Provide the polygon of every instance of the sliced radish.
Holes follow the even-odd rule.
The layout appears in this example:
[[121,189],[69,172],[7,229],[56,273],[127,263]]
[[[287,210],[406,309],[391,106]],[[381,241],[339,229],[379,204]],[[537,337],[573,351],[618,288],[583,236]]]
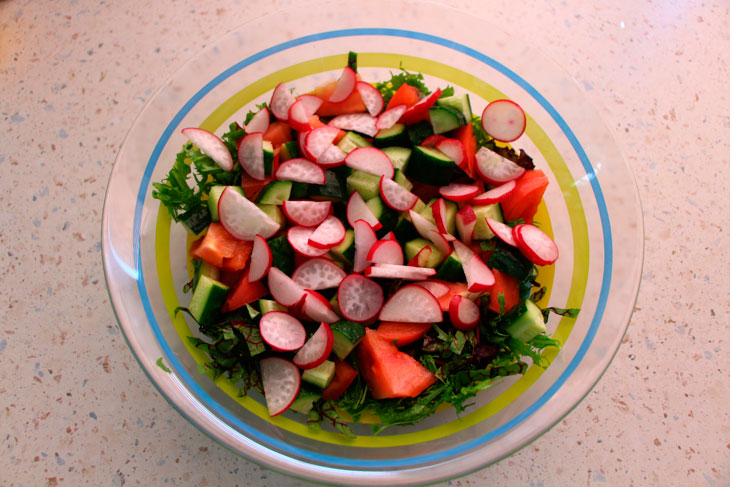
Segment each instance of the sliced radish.
[[377,241],[377,237],[374,230],[366,220],[357,219],[352,225],[354,232],[355,253],[354,257],[353,270],[356,273],[364,271],[369,265],[367,258],[371,248]]
[[311,131],[307,131],[305,132],[299,132],[297,136],[297,141],[299,150],[308,160],[312,161],[316,161],[316,157],[309,153],[306,148],[306,139]]
[[557,259],[559,254],[558,247],[550,237],[536,226],[529,224],[519,224],[513,228],[513,235],[517,246],[527,259],[538,265],[548,265],[554,263]]
[[493,185],[499,185],[518,178],[525,172],[524,168],[494,152],[482,146],[476,153],[475,158],[477,172],[484,181]]
[[303,306],[302,310],[305,316],[311,321],[329,323],[333,323],[339,320],[339,316],[334,312],[331,305],[325,297],[315,291],[307,289],[305,290],[307,294]]
[[313,247],[320,249],[329,249],[342,243],[346,235],[346,230],[343,224],[337,217],[330,215],[318,226],[309,238],[308,244]]
[[434,295],[437,299],[445,295],[450,291],[450,287],[442,282],[435,280],[426,280],[413,283],[425,288]]
[[358,274],[351,274],[342,281],[339,286],[337,295],[338,305],[344,318],[350,321],[357,322],[366,322],[377,316],[383,304],[384,298],[381,286],[369,279]]
[[329,249],[321,249],[309,245],[309,240],[316,229],[315,227],[294,226],[289,228],[287,232],[287,240],[291,247],[299,254],[306,257],[319,257],[327,253]]
[[379,176],[384,176],[392,180],[394,174],[394,168],[389,156],[379,149],[374,147],[363,147],[352,150],[345,159],[345,163],[348,167]]
[[238,148],[238,160],[242,167],[251,178],[259,180],[264,180],[266,176],[264,164],[263,139],[263,133],[258,132],[245,135],[240,142]]
[[378,131],[376,127],[376,119],[368,113],[355,113],[351,114],[338,115],[328,122],[330,126],[345,130],[354,131],[372,137],[376,135]]
[[296,354],[293,359],[294,364],[304,370],[314,368],[324,362],[332,351],[333,343],[333,335],[330,326],[326,322],[322,322],[317,330]]
[[315,227],[322,223],[329,215],[332,208],[332,201],[326,201],[290,200],[283,201],[282,207],[285,214],[290,221],[296,225],[300,225],[306,227]]
[[473,209],[470,205],[466,205],[456,214],[455,221],[457,230],[460,237],[463,242],[468,245],[472,241],[477,218]]
[[397,240],[393,232],[391,231],[390,231],[381,238],[381,240]]
[[272,267],[269,272],[268,277],[268,287],[271,294],[275,301],[281,305],[287,307],[292,307],[302,300],[306,295],[306,291],[283,272],[276,267]]
[[431,205],[432,212],[435,222],[437,228],[439,232],[443,234],[448,233],[446,226],[446,208],[445,199],[440,198]]
[[316,161],[319,165],[323,167],[328,168],[339,166],[343,164],[347,154],[343,151],[336,145],[330,145],[324,152],[320,154]]
[[259,235],[256,235],[253,242],[253,246],[250,257],[249,276],[249,281],[254,282],[259,280],[268,274],[272,264],[273,259],[273,255],[267,242],[264,238]]
[[391,296],[379,312],[379,320],[384,321],[415,322],[439,322],[443,321],[443,314],[438,300],[427,290],[420,286],[411,284],[402,287]]
[[402,265],[384,264],[380,264],[369,267],[365,271],[365,275],[375,278],[397,279],[408,280],[421,280],[429,278],[436,274],[436,269],[425,267],[418,267]]
[[263,340],[276,351],[292,351],[301,348],[304,344],[306,340],[306,330],[299,320],[284,311],[270,311],[262,316],[259,323],[259,329]]
[[339,103],[347,99],[351,95],[355,88],[357,80],[356,73],[350,67],[346,66],[343,70],[341,75],[335,87],[328,100],[331,103]]
[[426,267],[429,260],[433,252],[431,246],[425,244],[408,263],[409,266],[420,267]]
[[374,215],[363,199],[359,192],[354,191],[348,201],[346,209],[346,215],[348,223],[354,228],[354,223],[358,220],[364,220],[376,231],[380,229],[382,225]]
[[389,109],[382,113],[377,117],[376,124],[376,128],[380,130],[386,130],[393,127],[407,110],[407,105],[398,105]]
[[417,203],[418,197],[402,186],[391,179],[383,175],[380,181],[380,195],[387,206],[398,211],[408,211]]
[[429,136],[421,142],[420,146],[425,147],[434,147],[440,142],[447,139],[447,137],[443,135],[439,134],[435,134],[430,136]]
[[517,104],[510,100],[503,99],[490,102],[484,110],[482,114],[481,124],[486,133],[496,140],[503,142],[511,142],[517,139],[524,133],[526,125],[526,117],[522,108]]
[[384,240],[379,240],[373,244],[367,256],[367,261],[374,264],[389,264],[402,265],[404,260],[403,252],[399,243],[395,240],[386,239]]
[[246,133],[255,133],[257,132],[264,133],[268,130],[270,123],[270,119],[271,115],[269,109],[265,106],[259,110],[245,127]]
[[316,112],[323,103],[322,99],[314,95],[306,94],[297,97],[295,101],[301,102],[306,114],[308,118],[315,114]]
[[450,183],[449,185],[440,187],[439,194],[446,199],[457,202],[468,201],[477,195],[480,190],[479,186],[471,184]]
[[305,139],[304,144],[305,155],[311,160],[316,161],[325,151],[331,147],[334,140],[337,136],[339,132],[338,128],[327,126],[322,126],[314,129],[309,132]]
[[458,330],[465,332],[474,330],[478,325],[480,317],[480,310],[477,304],[473,301],[463,296],[457,294],[452,296],[449,305],[449,316],[453,326]]
[[270,416],[275,416],[280,414],[287,410],[294,401],[299,393],[301,385],[301,374],[299,369],[295,364],[290,361],[280,357],[267,357],[259,361],[262,382],[268,411]]
[[309,122],[309,118],[311,114],[307,114],[306,108],[303,102],[297,99],[288,109],[288,123],[292,129],[298,132],[307,131],[311,130],[312,128]]
[[429,230],[427,233],[427,237],[444,256],[448,256],[451,252],[451,248],[445,235],[448,235],[435,230]]
[[226,171],[232,170],[234,163],[233,159],[229,150],[225,143],[217,136],[210,132],[203,129],[195,128],[182,128],[182,134],[195,144],[201,151],[212,159],[220,167]]
[[280,164],[276,172],[276,179],[307,183],[312,184],[325,184],[326,178],[322,167],[304,158],[295,158],[286,161]]
[[424,98],[407,110],[400,119],[400,122],[409,125],[427,119],[428,115],[428,111],[435,103],[441,95],[441,89],[437,89],[437,90]]
[[408,214],[409,214],[411,221],[416,229],[420,236],[428,240],[429,240],[429,236],[428,232],[432,230],[438,233],[438,229],[435,224],[431,222],[421,215],[413,210],[409,210]]
[[467,171],[468,162],[468,158],[466,150],[462,142],[457,139],[452,139],[445,139],[435,144],[435,147],[454,161],[457,166],[463,170]]
[[281,121],[285,122],[288,121],[288,112],[290,107],[296,100],[294,96],[289,89],[286,84],[282,82],[276,86],[272,94],[272,97],[269,105],[274,116]]
[[513,235],[513,228],[501,222],[494,220],[490,218],[486,217],[486,222],[491,231],[498,237],[503,241],[509,245],[516,247],[517,245]]
[[257,234],[265,238],[269,238],[275,234],[281,226],[273,220],[256,205],[241,194],[227,187],[223,191],[218,203],[218,209],[220,222],[229,233],[238,239],[252,241]]
[[385,106],[383,98],[378,89],[368,83],[361,81],[357,81],[356,87],[370,115],[374,117],[378,115]]
[[471,204],[479,206],[498,203],[506,199],[513,191],[516,187],[516,180],[510,180],[505,183],[495,187],[473,198]]
[[478,293],[487,291],[493,287],[495,282],[494,274],[474,252],[458,240],[454,242],[454,248],[458,257],[461,261],[466,278],[469,292]]
[[328,258],[320,257],[310,259],[298,266],[292,275],[292,280],[305,289],[316,290],[327,289],[337,287],[346,276],[345,271]]

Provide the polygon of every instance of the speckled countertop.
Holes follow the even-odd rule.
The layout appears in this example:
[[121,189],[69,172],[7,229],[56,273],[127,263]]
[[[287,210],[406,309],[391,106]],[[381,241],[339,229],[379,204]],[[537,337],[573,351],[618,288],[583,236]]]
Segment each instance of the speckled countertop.
[[[250,18],[295,1],[218,1],[213,8],[194,1],[0,1],[0,457],[0,486],[155,485],[245,486],[307,485],[261,468],[217,445],[178,414],[148,381],[122,338],[106,293],[100,253],[100,218],[105,189],[114,158],[128,128],[154,89],[202,46]],[[460,486],[669,485],[730,486],[730,315],[730,240],[728,236],[730,168],[730,5],[727,1],[619,0],[612,2],[442,0],[447,5],[481,12],[554,58],[576,79],[614,132],[636,176],[644,210],[646,255],[641,290],[629,330],[614,362],[591,394],[555,428],[516,454],[487,469],[447,484]]]

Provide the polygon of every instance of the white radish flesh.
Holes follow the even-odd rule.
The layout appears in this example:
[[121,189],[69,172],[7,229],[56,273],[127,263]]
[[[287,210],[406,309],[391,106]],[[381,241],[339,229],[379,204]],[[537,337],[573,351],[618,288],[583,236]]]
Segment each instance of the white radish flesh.
[[249,134],[259,132],[264,133],[268,130],[270,123],[270,112],[267,107],[263,107],[263,108],[259,110],[245,127],[245,131]]
[[346,114],[337,116],[330,120],[328,124],[330,126],[345,130],[353,131],[367,135],[371,137],[375,136],[379,130],[376,127],[376,119],[367,113],[356,113],[354,114]]
[[259,323],[259,329],[263,340],[276,351],[291,351],[296,350],[302,347],[306,340],[306,330],[299,320],[287,313],[282,311],[270,311],[262,316]]
[[413,283],[420,286],[428,290],[434,297],[439,298],[445,295],[450,291],[450,287],[436,280],[426,280]]
[[462,241],[466,244],[470,244],[473,238],[477,218],[472,206],[466,205],[456,214],[455,221],[457,230]]
[[462,331],[467,332],[475,329],[478,324],[481,315],[479,307],[472,300],[460,295],[453,295],[449,304],[449,310],[450,320],[455,328]]
[[304,301],[302,310],[305,316],[312,321],[327,323],[333,323],[339,320],[339,316],[333,311],[329,301],[320,294],[315,291],[307,289],[305,290],[307,294]]
[[264,157],[263,148],[263,134],[259,132],[245,135],[238,147],[238,159],[242,167],[251,178],[259,180],[265,179]]
[[218,209],[220,221],[226,230],[238,239],[252,241],[257,234],[265,238],[269,238],[275,234],[281,226],[273,220],[256,205],[238,192],[226,188],[221,195],[218,204]]
[[335,167],[343,164],[347,154],[343,151],[336,145],[330,145],[326,150],[317,157],[316,162],[320,165],[325,168]]
[[486,133],[496,140],[503,142],[511,142],[519,138],[524,132],[526,125],[526,117],[522,108],[513,101],[504,99],[493,101],[487,105],[482,114],[481,123]]
[[386,130],[393,127],[398,121],[407,109],[406,105],[398,105],[391,108],[379,115],[376,121],[376,128],[380,130]]
[[467,201],[478,195],[480,190],[479,186],[471,184],[451,183],[449,185],[443,186],[439,189],[439,193],[442,197],[452,201],[458,202]]
[[363,147],[352,150],[345,159],[345,163],[348,167],[366,172],[370,174],[392,178],[394,175],[394,168],[389,156],[379,149],[374,147]]
[[355,253],[353,267],[353,272],[357,273],[365,270],[370,265],[367,261],[367,257],[371,248],[377,241],[377,237],[374,230],[366,220],[358,220],[352,225],[354,232]]
[[332,207],[331,201],[286,200],[282,203],[283,210],[288,219],[296,225],[311,227],[317,226],[323,222],[329,215]]
[[292,275],[292,280],[305,289],[316,290],[326,289],[338,287],[341,282],[347,275],[344,270],[328,258],[321,257],[310,259],[299,265]]
[[349,67],[345,67],[335,87],[328,100],[331,103],[339,103],[347,99],[352,93],[354,91],[357,80],[356,73]]
[[286,122],[288,119],[288,112],[290,107],[296,100],[294,96],[289,89],[286,84],[282,82],[276,86],[272,94],[272,97],[269,105],[274,116],[281,121]]
[[268,287],[271,294],[275,301],[281,305],[287,307],[295,306],[306,294],[305,289],[300,286],[278,268],[272,267],[269,272],[268,277]]
[[318,226],[309,238],[308,243],[310,246],[321,249],[329,249],[342,243],[346,235],[346,229],[340,220],[334,216],[330,215]]
[[268,411],[270,416],[275,416],[282,413],[289,408],[296,398],[299,392],[301,385],[301,375],[297,366],[288,360],[278,357],[267,357],[259,361],[261,375]]
[[299,254],[306,257],[319,257],[327,253],[329,249],[321,249],[309,245],[309,240],[316,229],[315,227],[293,226],[287,232],[287,240],[292,248]]
[[309,159],[311,155],[312,160],[316,161],[319,156],[332,146],[332,143],[339,133],[339,129],[328,126],[322,126],[311,130],[306,137],[304,144],[305,153]]
[[434,323],[443,321],[443,314],[439,302],[429,291],[418,285],[407,285],[402,287],[392,295],[379,312],[379,320],[384,321],[415,322],[429,322]]
[[251,250],[249,273],[249,281],[252,282],[258,281],[268,274],[272,264],[273,256],[267,241],[259,235],[256,235],[254,239],[252,251]]
[[294,364],[303,369],[310,369],[316,367],[326,360],[331,352],[333,344],[333,335],[329,325],[323,322],[317,330],[296,354],[293,359]]
[[338,305],[342,314],[345,319],[356,322],[365,322],[375,317],[381,309],[384,300],[381,286],[369,279],[358,274],[351,274],[342,281],[339,286],[337,295]]
[[504,242],[512,246],[516,247],[517,245],[513,235],[513,228],[501,222],[494,220],[490,218],[486,217],[486,222],[490,230],[498,237]]
[[228,171],[232,170],[234,164],[233,159],[228,148],[222,140],[217,136],[208,131],[197,128],[184,128],[181,132],[200,149],[205,154],[211,158],[220,167],[224,170]]
[[417,203],[418,197],[402,186],[386,176],[381,176],[380,187],[380,195],[387,206],[398,211],[408,211]]
[[323,169],[315,163],[303,158],[294,158],[286,161],[280,164],[276,172],[276,178],[279,180],[286,180],[314,184],[325,184],[326,180]]
[[472,205],[480,206],[498,203],[506,199],[510,195],[516,187],[516,180],[510,180],[510,181],[495,187],[481,194],[474,197],[471,202]]
[[382,96],[376,88],[370,84],[362,81],[357,81],[356,87],[370,115],[374,117],[380,113],[384,107],[384,101]]
[[399,243],[395,240],[386,239],[377,241],[371,248],[367,256],[368,262],[375,264],[386,264],[403,265],[404,257],[402,249]]
[[494,152],[482,146],[476,153],[475,158],[477,172],[483,180],[492,185],[499,185],[518,178],[525,172],[524,168]]
[[359,192],[355,191],[351,195],[346,208],[346,217],[350,226],[354,228],[354,223],[358,220],[364,220],[376,231],[380,229],[382,225],[374,215],[363,199]]
[[422,280],[434,276],[436,273],[436,269],[425,267],[418,267],[402,265],[384,264],[380,264],[367,268],[364,274],[374,278],[396,279],[409,280]]
[[517,246],[526,258],[537,265],[548,265],[554,263],[557,259],[559,255],[558,247],[550,237],[536,226],[529,224],[521,224],[513,227],[513,235]]
[[435,147],[455,162],[456,165],[462,169],[465,169],[468,164],[468,157],[464,146],[460,140],[447,138],[436,143]]

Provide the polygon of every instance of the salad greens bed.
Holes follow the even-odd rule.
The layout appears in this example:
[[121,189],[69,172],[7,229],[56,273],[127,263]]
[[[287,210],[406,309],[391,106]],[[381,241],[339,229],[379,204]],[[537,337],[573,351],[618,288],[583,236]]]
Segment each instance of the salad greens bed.
[[[420,338],[398,348],[435,376],[437,380],[415,397],[374,398],[371,387],[360,372],[336,399],[322,399],[322,388],[305,381],[298,390],[298,398],[309,397],[296,410],[307,414],[308,426],[317,429],[327,424],[348,437],[353,434],[342,413],[357,421],[366,414],[375,413],[380,421],[371,427],[375,434],[390,426],[414,424],[435,413],[441,404],[450,404],[458,414],[474,404],[473,398],[502,378],[523,373],[530,362],[547,368],[546,348],[560,348],[560,343],[540,331],[524,340],[510,329],[546,291],[539,283],[539,268],[517,248],[492,235],[489,239],[475,240],[476,249],[490,267],[518,280],[519,301],[515,304],[506,303],[503,293],[493,297],[489,290],[465,294],[479,307],[479,319],[472,329],[466,330],[453,326],[447,313]],[[199,370],[214,379],[224,376],[237,386],[241,397],[253,389],[264,393],[260,359],[274,355],[290,358],[295,352],[275,351],[263,338],[259,324],[269,305],[282,310],[268,293],[233,309],[222,304],[226,294],[217,301],[216,310],[206,310],[204,315],[188,307],[177,309],[189,314],[206,338],[188,337],[189,342],[207,355],[209,360],[199,365]],[[153,197],[166,207],[174,221],[182,223],[194,235],[203,234],[219,216],[211,214],[210,197],[216,186],[243,187],[247,195],[251,178],[239,160],[241,140],[248,134],[246,129],[262,111],[277,110],[265,102],[248,113],[242,124],[232,123],[220,138],[234,162],[231,169],[226,168],[191,141],[184,144],[167,176],[160,182],[154,184]],[[321,190],[312,190],[313,184],[293,183],[304,188],[300,198],[332,201],[332,210],[348,229],[346,197],[362,188],[347,179],[357,170],[344,165],[324,166],[328,187],[334,182],[348,193],[324,198]],[[527,171],[534,169],[531,158],[523,151],[516,152],[506,144],[498,143],[484,130],[481,117],[466,112],[459,126],[469,126],[477,149],[486,148]],[[403,85],[415,86],[422,100],[432,94],[422,75],[402,69],[386,81],[373,83],[386,107]],[[385,206],[379,219],[383,226],[377,233],[380,239],[390,230],[403,247],[419,235],[409,225],[404,213]],[[285,237],[268,239],[274,266],[289,276],[301,261]],[[406,187],[418,195],[438,196],[438,187],[418,182],[419,174],[396,167],[396,182]],[[434,134],[427,120],[408,126],[410,137],[398,138],[398,145],[413,150]],[[210,264],[193,256],[194,277],[183,290],[194,294],[202,281],[210,278]],[[407,282],[401,279],[374,279],[380,284],[385,302]],[[479,179],[466,165],[454,168],[452,183],[470,184]],[[292,143],[273,147],[277,164],[297,150],[297,131],[293,131]],[[350,275],[353,263],[351,253],[339,251],[328,256]],[[540,310],[545,323],[550,312],[575,318],[579,310],[552,307]],[[338,312],[336,288],[319,290]],[[341,359],[356,370],[362,365],[354,351]],[[439,100],[457,97],[452,86],[440,90]],[[378,138],[350,129],[355,139],[370,142]],[[259,197],[278,182],[267,172],[267,178]],[[303,320],[309,338],[320,324]],[[505,224],[512,228],[525,223],[523,217],[511,221],[505,218]],[[337,115],[321,115],[317,118],[325,124]],[[457,280],[439,270],[436,278]],[[356,72],[356,56],[351,54],[349,65]],[[278,120],[273,114],[268,114],[265,126]],[[377,320],[370,320],[364,325],[376,328]],[[426,132],[414,137],[415,126]],[[463,283],[465,275],[457,269],[457,275]],[[454,131],[448,131],[442,135],[452,138]],[[284,218],[282,228],[291,225]],[[487,184],[484,191],[495,185]]]

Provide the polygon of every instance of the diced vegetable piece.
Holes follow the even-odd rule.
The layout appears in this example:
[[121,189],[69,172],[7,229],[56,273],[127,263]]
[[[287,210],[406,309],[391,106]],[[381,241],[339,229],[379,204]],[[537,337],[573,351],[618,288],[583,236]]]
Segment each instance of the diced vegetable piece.
[[232,170],[234,164],[233,159],[228,148],[222,140],[217,136],[203,129],[197,128],[184,128],[181,132],[199,148],[202,152],[210,157],[222,169],[228,171]]
[[525,169],[514,162],[503,157],[495,152],[490,150],[485,147],[481,147],[475,154],[475,163],[477,174],[486,182],[493,185],[499,185],[518,178],[525,172]]
[[251,281],[257,281],[264,277],[270,270],[273,258],[271,250],[266,240],[259,235],[256,235],[251,253],[251,263],[249,269],[249,277]]
[[298,284],[305,289],[318,290],[338,287],[340,283],[346,276],[345,271],[329,259],[322,257],[310,259],[299,265],[292,275],[292,279]]
[[545,332],[546,328],[543,316],[539,307],[528,298],[525,302],[525,312],[520,315],[504,329],[514,338],[528,342],[541,333]]
[[473,251],[457,240],[454,243],[454,248],[458,256],[462,263],[468,286],[470,292],[478,293],[488,291],[494,284],[494,276],[490,269],[483,262]]
[[273,148],[278,148],[282,145],[292,140],[291,135],[291,129],[287,122],[277,121],[271,123],[266,131],[263,135],[263,140],[270,142]]
[[285,83],[282,82],[277,85],[273,91],[271,100],[269,105],[274,116],[281,121],[286,122],[288,119],[288,112],[291,105],[295,102],[295,98]]
[[367,261],[374,264],[389,264],[402,265],[404,260],[403,251],[399,243],[394,239],[381,239],[372,246],[367,256]]
[[361,323],[368,321],[375,317],[381,309],[384,300],[382,288],[378,284],[367,278],[357,274],[352,274],[343,279],[339,286],[337,295],[339,308],[344,318],[350,321]]
[[333,381],[336,371],[335,363],[329,360],[326,360],[314,368],[306,369],[302,374],[302,380],[317,387],[324,389]]
[[325,297],[315,291],[307,289],[305,290],[307,294],[303,306],[303,314],[312,321],[327,323],[334,323],[340,319],[338,315],[334,312],[330,303]]
[[452,252],[448,256],[438,268],[436,275],[436,277],[444,281],[459,282],[464,282],[466,279],[463,268],[463,265],[456,252]]
[[482,114],[481,123],[486,133],[496,140],[503,142],[511,142],[519,138],[524,132],[526,125],[526,117],[522,108],[514,102],[506,99],[491,101],[485,108]]
[[376,135],[378,131],[375,118],[367,113],[358,113],[356,114],[346,114],[335,117],[329,121],[328,125],[334,127],[344,130],[350,130],[372,137]]
[[558,247],[551,238],[536,226],[529,224],[519,224],[512,229],[515,242],[522,253],[532,262],[538,265],[548,265],[554,263],[557,259],[559,254]]
[[241,240],[229,233],[221,223],[214,223],[210,224],[205,235],[195,249],[191,249],[191,255],[202,259],[206,262],[218,268],[225,268],[231,270],[239,270],[244,268],[247,262],[252,249],[252,245],[250,241]]
[[[446,256],[427,239],[417,238],[407,242],[405,246],[405,255],[406,259],[410,265],[416,265],[419,267],[425,267],[436,268],[443,260]],[[412,261],[417,258],[417,260],[411,264]],[[427,252],[423,250],[427,248]]]
[[228,232],[232,234],[233,236],[242,240],[252,240],[258,234],[265,238],[272,237],[281,227],[253,203],[243,196],[236,192],[226,189],[223,192],[219,201],[218,211],[221,222]]
[[310,245],[309,240],[317,228],[311,227],[295,226],[288,229],[287,234],[287,239],[292,248],[300,255],[307,257],[319,257],[327,253],[328,249],[322,249]]
[[378,115],[383,109],[385,105],[383,98],[379,91],[372,85],[362,81],[357,81],[356,87],[370,115],[374,117]]
[[339,148],[344,152],[348,154],[354,150],[361,147],[371,147],[372,145],[368,140],[364,138],[360,135],[352,131],[348,131],[337,143],[338,148]]
[[344,101],[352,94],[355,89],[355,86],[357,82],[357,75],[351,68],[346,66],[343,70],[342,73],[337,82],[334,89],[327,100],[331,103],[339,103]]
[[314,95],[324,100],[324,102],[317,111],[317,115],[321,117],[334,116],[343,114],[365,112],[367,109],[358,90],[354,90],[344,101],[337,103],[332,103],[327,101],[338,83],[337,79],[317,87],[314,91]]
[[299,394],[292,404],[290,405],[289,409],[296,412],[303,414],[308,414],[312,409],[314,405],[322,396],[322,394],[317,392],[300,390]]
[[271,311],[287,311],[287,308],[281,305],[274,300],[264,299],[259,299],[258,303],[259,305],[259,309],[262,315],[267,313]]
[[407,125],[414,124],[421,121],[427,120],[429,114],[429,110],[440,96],[441,94],[441,89],[436,89],[434,92],[428,95],[412,106],[404,113],[400,120],[400,122]]
[[453,295],[450,302],[449,309],[449,316],[453,326],[457,329],[466,332],[474,330],[477,326],[480,318],[480,309],[472,300],[460,295]]
[[477,151],[477,143],[473,131],[473,127],[471,123],[467,123],[466,125],[457,129],[454,133],[454,138],[458,139],[461,142],[465,149],[466,157],[466,166],[468,170],[464,171],[472,178],[474,175],[475,155]]
[[509,245],[514,246],[518,246],[513,236],[513,228],[501,222],[492,219],[487,217],[486,220],[488,226],[492,232],[504,242]]
[[388,128],[381,128],[373,140],[373,146],[385,149],[388,147],[396,146],[411,145],[406,126],[403,124],[397,123]]
[[326,400],[336,401],[346,391],[358,375],[357,370],[344,361],[340,360],[335,362],[335,371],[334,378],[322,392],[322,398]]
[[503,201],[510,196],[512,192],[516,187],[516,181],[512,180],[491,189],[473,198],[470,204],[477,205],[488,205],[498,203]]
[[392,128],[396,124],[403,114],[407,109],[407,105],[398,105],[388,109],[377,117],[376,124],[376,128],[380,130],[386,130]]
[[379,320],[384,321],[415,322],[440,322],[444,319],[438,302],[432,294],[421,286],[413,285],[407,285],[402,287],[392,295],[382,308],[379,315]]
[[493,287],[490,291],[490,300],[488,308],[495,313],[501,313],[500,294],[503,298],[504,304],[504,312],[509,312],[515,306],[519,304],[520,300],[520,281],[514,277],[500,271],[496,269],[492,269],[495,279],[495,283]]
[[418,146],[413,148],[409,162],[405,172],[408,178],[417,181],[434,186],[444,186],[450,183],[456,166],[453,160],[443,153],[435,148]]
[[320,249],[330,249],[341,244],[346,236],[346,229],[340,220],[334,216],[330,215],[318,226],[309,238],[308,243],[311,246]]
[[374,147],[363,147],[355,149],[349,153],[345,159],[345,163],[348,167],[369,173],[378,176],[384,176],[392,180],[394,174],[394,170],[393,165],[389,157],[379,149]]
[[319,225],[329,216],[332,206],[331,201],[316,201],[299,200],[295,201],[283,201],[283,210],[289,220],[296,225],[308,227],[314,227]]
[[398,89],[391,98],[387,106],[387,110],[400,105],[404,105],[408,108],[416,104],[420,101],[421,93],[419,89],[413,86],[404,83]]
[[268,284],[269,290],[273,298],[282,306],[289,307],[293,306],[305,297],[306,291],[283,272],[276,267],[272,267],[268,275]]
[[362,324],[349,321],[338,321],[330,325],[333,335],[334,342],[333,349],[334,354],[341,360],[345,359],[365,335],[365,328]]
[[271,311],[262,316],[259,323],[259,328],[262,338],[270,347],[276,351],[290,351],[297,350],[303,346],[306,340],[306,330],[299,320],[287,313],[282,311]]
[[428,118],[433,128],[434,134],[442,134],[453,130],[468,123],[462,113],[456,108],[445,106],[432,106],[428,111]]
[[267,131],[269,127],[271,114],[267,107],[264,107],[258,111],[251,120],[244,128],[246,133],[249,134],[258,132],[263,133]]
[[393,343],[398,347],[404,346],[414,342],[422,338],[425,333],[429,331],[432,327],[432,323],[407,323],[387,321],[383,321],[379,325],[377,329],[378,334],[383,338]]
[[476,217],[476,221],[474,226],[473,237],[476,240],[485,240],[493,238],[494,234],[487,224],[487,218],[492,220],[501,222],[503,218],[501,213],[499,204],[491,204],[493,205],[477,206],[472,207]]
[[294,356],[293,361],[297,366],[304,370],[314,368],[323,363],[332,351],[333,341],[333,337],[331,329],[328,323],[322,322],[317,330]]
[[205,276],[200,276],[188,309],[192,316],[201,324],[209,324],[217,317],[228,293],[229,287],[220,282]]
[[267,357],[260,360],[259,364],[261,372],[261,376],[269,415],[273,417],[286,411],[297,397],[301,386],[301,378],[299,370],[293,363],[280,357]]
[[470,200],[478,194],[480,190],[479,186],[473,184],[451,183],[449,185],[439,188],[440,195],[448,200],[460,202]]
[[[226,186],[221,185],[218,185],[211,187],[208,196],[208,208],[210,215],[211,221],[215,222],[219,222],[218,209],[218,203],[221,195]],[[241,194],[246,195],[241,187],[233,186],[232,185],[231,189]]]
[[381,175],[380,186],[380,194],[384,202],[391,208],[398,211],[408,211],[415,205],[418,200],[418,197],[396,182]]
[[470,101],[468,94],[460,94],[447,97],[443,96],[437,100],[436,104],[440,106],[446,106],[455,108],[459,110],[467,122],[470,121],[473,115],[472,113]]
[[355,222],[358,220],[362,220],[366,222],[371,226],[373,230],[379,230],[382,226],[375,215],[374,215],[358,192],[356,191],[351,195],[346,208],[347,220],[351,227],[355,228]]
[[531,170],[525,172],[522,177],[515,181],[516,186],[512,192],[501,203],[501,205],[506,221],[514,221],[521,219],[526,223],[532,223],[533,219],[543,195],[548,185],[548,179],[541,170]]
[[283,162],[278,168],[276,172],[276,178],[280,180],[286,180],[314,184],[326,184],[325,175],[323,169],[318,165],[304,158],[294,158]]

